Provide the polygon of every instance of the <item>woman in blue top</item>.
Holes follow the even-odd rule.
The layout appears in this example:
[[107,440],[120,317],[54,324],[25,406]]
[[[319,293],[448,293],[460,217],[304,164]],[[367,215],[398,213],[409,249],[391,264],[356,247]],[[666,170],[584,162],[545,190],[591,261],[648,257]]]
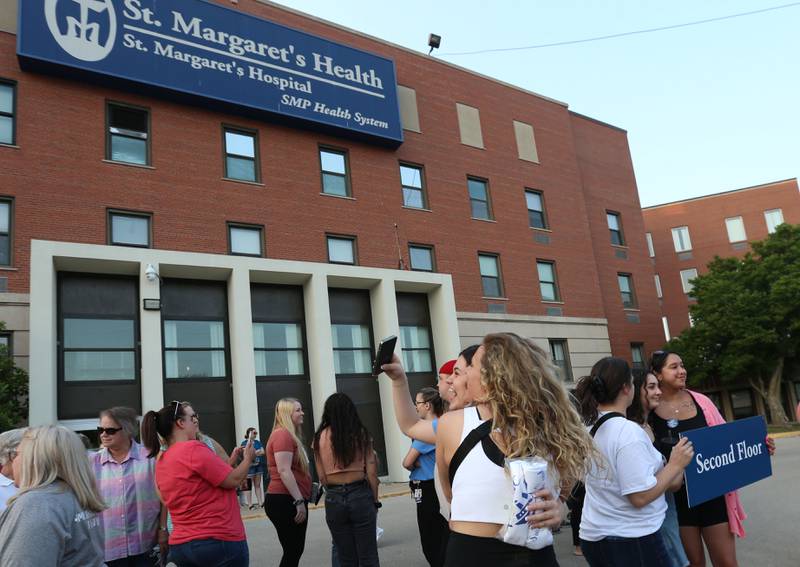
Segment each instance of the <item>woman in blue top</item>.
[[[416,503],[417,519],[423,553],[431,567],[441,567],[444,562],[444,552],[446,548],[449,529],[447,522],[439,511],[440,505],[434,484],[435,446],[413,438],[412,444],[403,462],[403,466],[411,472],[409,483],[412,497]],[[420,419],[431,421],[438,419],[444,411],[444,403],[437,389],[426,386],[416,394],[415,403],[416,410]]]
[[[263,446],[257,438],[258,434],[256,428],[251,427],[246,430],[245,437],[241,444],[242,448],[246,446],[249,440],[252,440],[256,456],[249,469],[247,477],[251,483],[251,490],[247,492],[246,497],[247,505],[250,510],[263,507],[264,498],[263,493],[263,483],[262,481],[265,470],[264,457],[265,452]],[[257,501],[257,505],[252,504],[252,495],[255,491]]]

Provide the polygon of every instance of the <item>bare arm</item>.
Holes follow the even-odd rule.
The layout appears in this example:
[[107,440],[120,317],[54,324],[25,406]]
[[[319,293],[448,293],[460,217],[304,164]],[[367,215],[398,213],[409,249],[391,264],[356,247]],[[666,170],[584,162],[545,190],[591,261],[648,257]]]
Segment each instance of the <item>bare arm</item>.
[[656,484],[651,488],[647,490],[627,495],[629,500],[635,507],[639,508],[643,507],[652,502],[664,494],[674,483],[682,480],[682,476],[685,468],[689,463],[694,455],[694,451],[690,442],[686,438],[682,438],[679,442],[672,450],[669,461],[663,469],[656,474]]
[[410,471],[412,471],[419,466],[417,461],[421,453],[415,448],[411,447],[402,462],[403,467]]
[[220,487],[228,489],[233,489],[239,486],[247,477],[248,470],[250,466],[255,458],[255,451],[251,442],[249,442],[242,452],[243,456],[243,460],[237,467],[233,469],[221,484]]
[[395,353],[390,364],[382,365],[382,369],[392,381],[392,394],[395,413],[398,425],[403,433],[409,437],[431,444],[436,443],[436,435],[431,421],[420,419],[416,411],[410,391],[406,374],[399,358]]
[[450,462],[459,442],[461,428],[463,425],[463,413],[459,411],[447,413],[440,418],[438,428],[436,442],[436,464],[443,493],[449,502],[452,498],[452,492],[449,477],[449,466]]
[[315,467],[319,481],[323,485],[328,485],[327,478],[322,460],[317,447],[314,447],[315,463]]
[[374,451],[370,448],[369,453],[366,459],[366,470],[367,480],[373,493],[374,501],[378,502],[379,498],[379,494],[378,490],[379,482],[377,470],[377,459]]
[[293,452],[284,451],[274,453],[277,468],[282,482],[289,492],[294,500],[301,500],[303,498],[291,468],[294,456]]

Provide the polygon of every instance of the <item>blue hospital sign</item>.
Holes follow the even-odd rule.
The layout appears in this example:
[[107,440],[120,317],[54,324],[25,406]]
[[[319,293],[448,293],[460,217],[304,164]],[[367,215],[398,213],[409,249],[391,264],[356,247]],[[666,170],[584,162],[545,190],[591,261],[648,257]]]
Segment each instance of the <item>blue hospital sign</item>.
[[772,475],[770,459],[766,445],[766,425],[762,415],[717,426],[702,428],[684,432],[682,436],[686,437],[693,443],[695,454],[693,461],[686,467],[685,478],[689,507],[694,506]]
[[203,0],[19,0],[18,54],[23,63],[31,62],[72,69],[204,98],[353,131],[397,143],[402,142],[394,64],[391,60],[292,29]]

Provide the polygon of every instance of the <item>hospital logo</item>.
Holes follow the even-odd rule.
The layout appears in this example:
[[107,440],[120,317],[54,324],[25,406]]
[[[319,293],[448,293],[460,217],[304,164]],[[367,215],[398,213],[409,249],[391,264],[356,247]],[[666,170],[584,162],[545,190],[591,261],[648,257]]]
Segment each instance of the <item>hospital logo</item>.
[[83,61],[91,62],[103,60],[113,49],[117,28],[116,14],[111,0],[45,0],[44,11],[49,30],[60,47],[72,56]]

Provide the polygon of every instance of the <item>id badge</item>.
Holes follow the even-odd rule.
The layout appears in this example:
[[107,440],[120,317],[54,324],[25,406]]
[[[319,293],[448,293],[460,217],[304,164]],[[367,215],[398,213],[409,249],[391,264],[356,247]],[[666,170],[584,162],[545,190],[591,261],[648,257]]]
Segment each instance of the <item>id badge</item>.
[[422,503],[422,489],[420,488],[416,488],[412,490],[412,497],[416,504],[418,504],[418,505]]

